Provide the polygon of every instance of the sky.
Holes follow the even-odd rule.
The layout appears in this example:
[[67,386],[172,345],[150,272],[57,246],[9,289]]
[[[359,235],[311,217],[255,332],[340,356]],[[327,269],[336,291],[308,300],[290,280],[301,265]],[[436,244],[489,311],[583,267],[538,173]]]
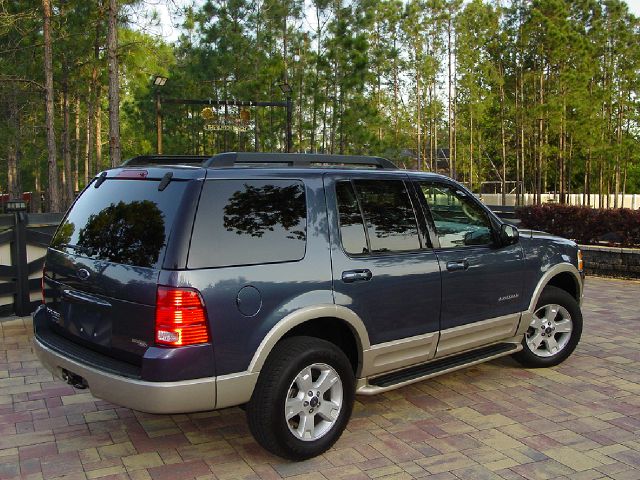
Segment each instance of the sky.
[[[170,42],[177,40],[180,33],[179,28],[180,23],[180,18],[177,14],[180,8],[194,3],[201,4],[203,0],[146,0],[143,4],[145,5],[144,10],[149,11],[155,9],[159,17],[159,26],[143,28],[163,37]],[[635,15],[640,17],[640,0],[626,0],[630,10]],[[141,19],[139,23],[144,24],[145,22]]]
[[630,11],[636,15],[636,16],[640,16],[640,0],[627,0],[627,3],[629,6]]

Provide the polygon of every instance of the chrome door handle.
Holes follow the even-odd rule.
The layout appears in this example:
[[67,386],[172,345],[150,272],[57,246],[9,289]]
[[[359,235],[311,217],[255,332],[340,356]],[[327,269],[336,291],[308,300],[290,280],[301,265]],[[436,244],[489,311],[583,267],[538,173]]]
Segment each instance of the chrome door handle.
[[368,269],[360,269],[347,271],[342,272],[342,281],[346,283],[352,283],[358,281],[369,281],[372,277],[372,272]]
[[453,261],[447,262],[446,267],[448,271],[458,271],[467,270],[469,267],[469,262],[465,259],[466,260],[457,261]]

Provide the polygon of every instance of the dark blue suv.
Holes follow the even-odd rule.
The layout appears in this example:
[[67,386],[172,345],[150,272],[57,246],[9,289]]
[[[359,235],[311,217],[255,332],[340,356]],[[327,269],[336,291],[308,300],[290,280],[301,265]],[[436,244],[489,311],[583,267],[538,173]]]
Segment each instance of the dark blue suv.
[[355,394],[372,395],[508,354],[529,367],[554,366],[568,357],[578,344],[582,328],[581,303],[583,279],[581,254],[575,243],[540,232],[520,231],[499,219],[460,184],[437,174],[404,171],[382,158],[294,154],[228,153],[210,157],[137,157],[96,177],[72,206],[57,231],[47,253],[43,279],[43,304],[34,315],[35,348],[44,366],[73,385],[90,388],[95,396],[138,410],[156,413],[194,412],[245,404],[249,426],[258,442],[273,453],[299,460],[322,453],[338,439],[350,417]]

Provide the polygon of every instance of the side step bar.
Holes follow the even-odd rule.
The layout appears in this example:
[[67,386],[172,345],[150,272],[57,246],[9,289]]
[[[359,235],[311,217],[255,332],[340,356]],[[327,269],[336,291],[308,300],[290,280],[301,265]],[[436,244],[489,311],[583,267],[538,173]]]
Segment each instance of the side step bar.
[[416,365],[372,378],[367,379],[367,382],[359,385],[356,393],[366,395],[372,395],[390,390],[473,365],[518,352],[522,349],[522,344],[501,343],[423,364]]

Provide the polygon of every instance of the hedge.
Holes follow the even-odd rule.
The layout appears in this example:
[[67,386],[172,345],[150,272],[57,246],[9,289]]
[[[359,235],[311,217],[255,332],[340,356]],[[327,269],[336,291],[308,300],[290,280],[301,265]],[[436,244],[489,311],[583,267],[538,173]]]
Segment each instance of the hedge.
[[548,232],[557,235],[572,239],[583,245],[605,245],[625,247],[640,247],[640,210],[622,209],[594,209],[587,207],[551,204],[522,207],[516,210],[516,215],[521,221],[521,227]]

